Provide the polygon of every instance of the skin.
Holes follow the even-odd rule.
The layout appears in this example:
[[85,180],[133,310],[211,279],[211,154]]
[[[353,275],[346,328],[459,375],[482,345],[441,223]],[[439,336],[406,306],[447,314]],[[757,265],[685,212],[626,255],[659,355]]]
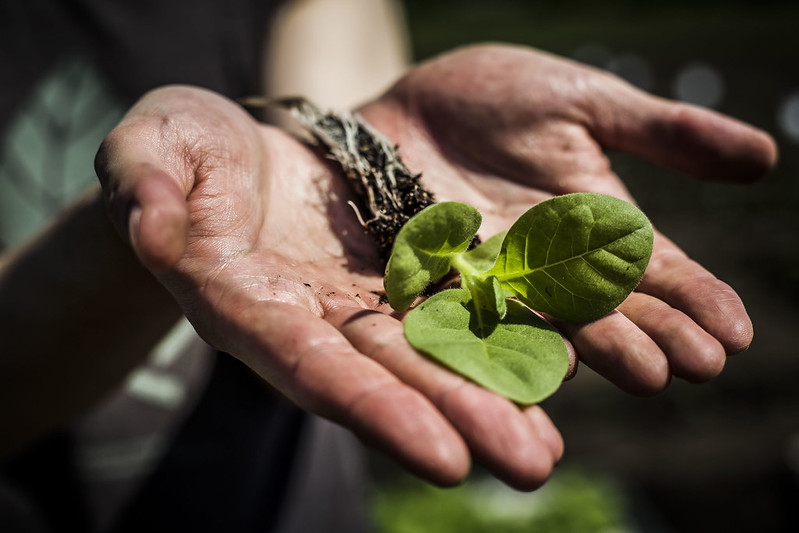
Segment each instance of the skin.
[[[182,314],[173,296],[142,265],[109,221],[98,185],[63,211],[34,238],[18,246],[0,251],[0,392],[0,463],[54,430],[86,424],[80,418],[123,387],[131,371],[142,365]],[[325,106],[347,108],[383,91],[407,69],[408,47],[400,10],[395,0],[288,0],[281,3],[265,35],[265,61],[260,65],[267,94],[302,94]],[[344,35],[336,29],[344,25],[349,29]]]
[[[417,474],[443,486],[463,480],[474,458],[515,488],[532,489],[543,483],[563,453],[563,441],[540,407],[521,408],[435,365],[415,352],[404,340],[401,323],[372,291],[382,290],[382,264],[346,201],[354,198],[335,167],[280,130],[254,123],[237,105],[207,91],[171,86],[148,94],[107,138],[98,154],[97,165],[110,215],[146,267],[168,289],[205,341],[238,357],[299,406],[340,423]],[[465,201],[484,214],[484,238],[506,228],[529,206],[555,194],[588,190],[632,200],[604,157],[603,149],[624,150],[702,178],[749,182],[764,175],[777,158],[773,141],[764,133],[709,111],[649,97],[610,75],[527,49],[487,46],[459,50],[414,69],[383,96],[361,108],[362,115],[397,144],[409,168],[424,171],[423,183],[442,200]],[[632,394],[649,395],[662,391],[673,374],[695,382],[710,379],[722,369],[727,354],[745,350],[752,338],[752,325],[737,294],[658,234],[653,259],[639,288],[616,312],[587,325],[556,323],[581,359]]]

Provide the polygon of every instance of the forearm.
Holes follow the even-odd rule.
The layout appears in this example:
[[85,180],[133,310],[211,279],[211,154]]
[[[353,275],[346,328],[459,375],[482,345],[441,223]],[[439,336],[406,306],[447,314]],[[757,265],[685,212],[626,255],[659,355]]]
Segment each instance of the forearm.
[[67,423],[117,385],[129,371],[144,359],[149,351],[180,315],[178,307],[166,291],[140,264],[130,248],[115,231],[106,217],[99,194],[95,191],[77,205],[38,239],[0,262],[0,406],[0,459],[34,439]]
[[361,103],[383,91],[403,73],[409,61],[409,49],[402,10],[396,0],[294,0],[286,4],[276,17],[266,49],[265,86],[267,94],[271,96],[302,95],[325,107],[349,108]]

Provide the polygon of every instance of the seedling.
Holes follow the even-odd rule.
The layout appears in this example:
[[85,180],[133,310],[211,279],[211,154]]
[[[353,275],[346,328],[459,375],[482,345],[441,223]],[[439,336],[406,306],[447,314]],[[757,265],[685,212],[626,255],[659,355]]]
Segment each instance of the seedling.
[[469,250],[482,220],[478,210],[459,202],[445,202],[428,206],[407,222],[397,235],[383,280],[389,302],[396,311],[407,311],[426,287],[437,282],[454,268],[460,274],[461,288],[435,293],[411,311],[404,322],[405,335],[412,346],[472,380],[520,404],[537,403],[557,390],[568,369],[568,351],[558,331],[534,311],[570,322],[587,322],[600,318],[615,309],[637,286],[650,259],[654,233],[646,216],[631,204],[612,197],[587,192],[554,197],[531,208],[506,231]]
[[507,231],[470,250],[482,220],[475,208],[458,202],[434,203],[433,195],[422,187],[420,176],[407,169],[390,141],[355,114],[344,112],[324,112],[303,97],[270,100],[256,97],[243,100],[249,106],[276,105],[288,109],[328,156],[337,161],[360,202],[352,205],[365,230],[372,234],[382,257],[388,257],[384,284],[390,305],[398,311],[407,311],[422,292],[454,269],[460,274],[461,288],[445,290],[430,297],[407,314],[404,327],[409,344],[472,380],[520,404],[537,403],[557,390],[568,369],[568,353],[559,332],[534,311],[566,321],[585,322],[602,317],[617,307],[639,283],[651,255],[654,234],[648,219],[635,207],[619,199],[596,194],[578,193],[552,198],[531,208]]

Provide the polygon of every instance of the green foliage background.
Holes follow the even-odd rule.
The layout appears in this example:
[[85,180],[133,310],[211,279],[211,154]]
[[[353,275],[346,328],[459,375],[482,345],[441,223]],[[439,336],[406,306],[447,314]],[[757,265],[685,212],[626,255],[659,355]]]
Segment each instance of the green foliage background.
[[476,477],[456,489],[438,489],[409,477],[402,477],[386,491],[380,493],[376,501],[376,513],[380,522],[384,524],[384,533],[523,533],[532,531],[566,533],[619,533],[627,528],[627,502],[611,479],[575,469],[569,469],[561,472],[543,488],[533,493],[522,493],[513,491],[492,478]]

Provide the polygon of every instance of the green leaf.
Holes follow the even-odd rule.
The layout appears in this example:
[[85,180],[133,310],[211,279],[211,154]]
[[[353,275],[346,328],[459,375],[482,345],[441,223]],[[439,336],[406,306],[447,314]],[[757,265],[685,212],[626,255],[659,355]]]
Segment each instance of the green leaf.
[[647,266],[653,247],[653,230],[646,216],[631,204],[612,197],[589,193],[576,193],[548,199],[529,210],[509,229],[496,264],[488,273],[497,276],[503,286],[531,308],[565,320],[580,322],[595,320],[615,309],[637,286]]
[[507,233],[507,230],[495,235],[479,245],[463,254],[462,259],[468,263],[475,270],[479,272],[483,272],[488,270],[493,267],[501,250],[502,243]]
[[560,385],[568,369],[568,353],[560,334],[550,325],[518,302],[511,300],[507,301],[507,313],[504,319],[495,318],[491,324],[477,324],[473,304],[468,289],[446,290],[432,296],[408,314],[405,323],[405,335],[412,346],[481,385],[520,404],[537,403],[553,393]]
[[459,273],[461,277],[461,286],[469,290],[479,319],[482,312],[490,312],[502,319],[505,315],[507,308],[505,300],[508,296],[495,276],[488,276],[483,273],[495,264],[498,255],[506,232],[502,232],[471,250],[461,254],[455,255],[451,259],[452,265]]
[[407,222],[397,235],[386,269],[384,284],[389,302],[396,311],[406,311],[415,299],[429,284],[438,280],[450,270],[452,257],[461,254],[466,251],[481,223],[482,219],[478,211],[469,205],[457,202],[441,202],[425,208]]
[[490,313],[495,316],[494,320],[497,318],[501,319],[505,317],[507,310],[506,296],[499,282],[495,276],[489,276],[486,278],[482,278],[471,276],[462,276],[462,287],[468,289],[474,305],[475,310],[478,315],[478,320],[483,321],[482,313]]

